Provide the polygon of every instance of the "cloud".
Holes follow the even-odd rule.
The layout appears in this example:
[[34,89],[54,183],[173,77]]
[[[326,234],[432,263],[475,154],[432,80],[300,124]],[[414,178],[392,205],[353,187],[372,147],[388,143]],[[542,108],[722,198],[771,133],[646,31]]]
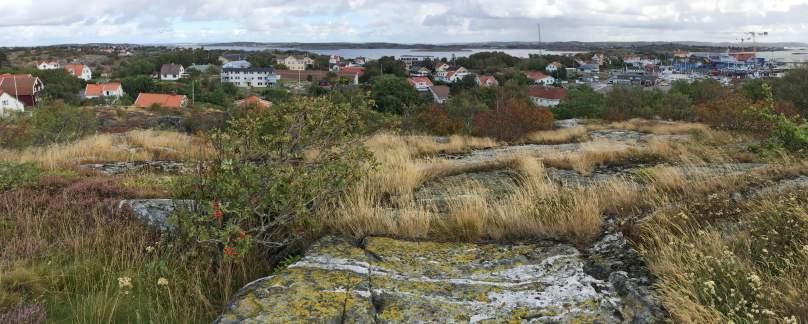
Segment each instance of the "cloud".
[[805,41],[808,24],[804,18],[808,11],[808,0],[755,1],[749,0],[489,0],[311,0],[183,0],[159,2],[151,0],[19,0],[0,2],[0,46],[32,45],[62,43],[107,42],[155,43],[232,41],[301,42],[344,41],[357,42],[381,41],[411,43],[449,43],[483,41],[531,41],[537,39],[536,24],[542,23],[543,37],[546,41],[663,40],[735,41],[744,31],[770,31],[770,36],[763,41]]

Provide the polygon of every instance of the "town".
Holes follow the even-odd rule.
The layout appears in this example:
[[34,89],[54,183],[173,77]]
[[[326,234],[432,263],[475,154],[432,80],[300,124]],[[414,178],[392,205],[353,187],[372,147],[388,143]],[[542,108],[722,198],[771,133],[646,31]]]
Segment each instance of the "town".
[[101,44],[0,47],[0,254],[0,323],[641,323],[800,323],[808,321],[808,124],[808,45],[784,46],[756,42],[767,32],[749,32],[737,43],[618,42],[415,45],[348,44],[353,48],[290,43],[283,46],[247,43],[147,45]]

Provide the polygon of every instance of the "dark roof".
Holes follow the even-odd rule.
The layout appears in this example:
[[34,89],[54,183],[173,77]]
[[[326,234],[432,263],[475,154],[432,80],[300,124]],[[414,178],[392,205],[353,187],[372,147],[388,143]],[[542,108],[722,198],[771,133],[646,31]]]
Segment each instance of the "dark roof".
[[441,85],[437,85],[430,87],[430,89],[434,95],[444,98],[449,96],[450,92],[450,88],[449,86]]
[[182,67],[182,65],[176,64],[170,63],[172,64],[163,64],[161,68],[161,74],[164,75],[178,75],[180,74],[180,70]]
[[224,72],[249,73],[272,73],[276,70],[270,67],[263,68],[259,67],[251,67],[249,68],[225,68],[221,70]]
[[533,97],[554,100],[560,100],[566,97],[566,91],[564,88],[554,87],[536,86],[532,86],[528,88],[528,96]]

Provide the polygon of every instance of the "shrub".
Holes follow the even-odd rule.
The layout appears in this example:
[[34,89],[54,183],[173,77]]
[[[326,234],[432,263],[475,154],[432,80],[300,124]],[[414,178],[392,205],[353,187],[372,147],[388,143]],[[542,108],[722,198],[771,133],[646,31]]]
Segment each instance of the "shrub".
[[482,112],[476,115],[474,119],[474,134],[478,136],[489,137],[493,137],[498,139],[511,141],[522,137],[527,134],[535,131],[551,129],[554,121],[553,116],[549,109],[532,107],[530,104],[520,100],[511,99],[507,99],[504,103],[492,111]]
[[444,136],[449,135],[456,134],[462,131],[463,127],[463,123],[453,120],[445,110],[438,105],[430,105],[416,116],[416,127],[419,127],[431,134]]
[[18,164],[7,162],[0,162],[0,191],[14,190],[23,187],[35,184],[39,179],[43,171],[33,164],[27,163]]
[[749,100],[742,96],[735,94],[727,94],[722,97],[697,105],[694,109],[695,114],[698,121],[706,123],[717,128],[733,130],[749,130],[758,131],[762,130],[764,126],[759,117],[754,114],[747,111],[752,104]]
[[342,191],[359,180],[362,167],[369,158],[369,154],[359,140],[364,127],[362,115],[369,105],[338,104],[321,97],[313,98],[299,97],[274,106],[269,111],[230,121],[230,127],[214,135],[213,139],[217,158],[209,163],[199,175],[185,179],[181,192],[200,202],[193,214],[185,214],[175,218],[187,236],[183,239],[191,242],[212,243],[220,251],[229,257],[244,255],[255,242],[270,248],[285,247],[317,229],[318,225],[312,214],[333,204]]
[[89,110],[57,103],[49,106],[41,107],[34,109],[31,119],[32,144],[37,145],[41,145],[74,141],[95,132],[97,126],[96,121],[95,114]]

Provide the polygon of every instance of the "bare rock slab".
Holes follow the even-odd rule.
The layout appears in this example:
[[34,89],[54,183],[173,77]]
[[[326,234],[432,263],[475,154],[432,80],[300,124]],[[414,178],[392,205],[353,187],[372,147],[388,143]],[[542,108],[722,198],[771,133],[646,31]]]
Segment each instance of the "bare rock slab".
[[594,278],[584,271],[582,257],[574,247],[552,242],[514,245],[417,242],[402,241],[386,238],[369,238],[360,243],[329,237],[314,245],[304,258],[278,274],[258,280],[242,289],[232,303],[218,319],[217,323],[264,323],[268,322],[367,323],[373,322],[390,323],[494,323],[507,322],[558,323],[589,322],[612,323],[620,322],[621,301],[608,281]]

